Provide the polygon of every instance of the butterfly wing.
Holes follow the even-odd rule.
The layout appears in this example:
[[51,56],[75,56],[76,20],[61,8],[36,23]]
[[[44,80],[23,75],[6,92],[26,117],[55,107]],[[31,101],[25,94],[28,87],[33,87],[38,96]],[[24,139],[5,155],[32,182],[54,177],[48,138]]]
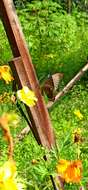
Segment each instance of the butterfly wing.
[[63,73],[56,73],[54,74],[48,78],[45,82],[42,87],[42,94],[44,94],[45,93],[50,100],[54,100],[55,98],[55,92],[56,92],[60,81],[63,76]]
[[52,76],[47,79],[42,87],[42,93],[45,93],[49,99],[53,99],[54,94],[53,96],[54,89],[54,85],[53,81]]
[[63,73],[56,73],[52,75],[53,82],[54,86],[54,91],[57,91],[59,83],[60,83],[60,81],[63,77]]

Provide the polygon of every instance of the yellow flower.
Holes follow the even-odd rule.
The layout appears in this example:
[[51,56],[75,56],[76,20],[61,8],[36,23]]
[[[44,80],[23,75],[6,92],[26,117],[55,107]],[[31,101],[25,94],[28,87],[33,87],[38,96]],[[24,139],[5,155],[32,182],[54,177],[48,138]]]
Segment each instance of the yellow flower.
[[64,160],[60,160],[58,166],[57,167],[57,171],[59,175],[65,182],[70,183],[79,183],[81,181],[82,173],[82,164],[80,160],[70,161],[66,160],[62,159]]
[[13,80],[15,79],[11,76],[10,67],[6,65],[2,66],[0,66],[0,80],[1,78],[4,79],[7,84]]
[[14,161],[10,159],[11,160],[9,160],[6,162],[5,163],[1,168],[0,166],[0,190],[18,190],[18,188],[17,184],[15,180],[16,174],[16,169],[15,162]]
[[76,109],[75,108],[74,113],[81,121],[83,118],[83,116],[79,109]]
[[30,90],[27,86],[23,86],[23,88],[22,89],[17,91],[17,95],[20,100],[28,106],[31,107],[35,105],[35,102],[37,102],[37,98],[35,96],[34,92]]

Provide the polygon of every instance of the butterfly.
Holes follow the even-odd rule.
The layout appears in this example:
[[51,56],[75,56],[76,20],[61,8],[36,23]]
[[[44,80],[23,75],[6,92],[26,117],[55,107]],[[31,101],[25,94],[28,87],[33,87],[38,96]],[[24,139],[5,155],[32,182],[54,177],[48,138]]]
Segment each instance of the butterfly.
[[42,93],[44,96],[44,92],[46,94],[49,99],[49,100],[54,101],[55,99],[55,97],[58,87],[59,84],[61,79],[63,78],[63,73],[56,73],[52,75],[48,77],[48,78],[43,84],[41,88]]

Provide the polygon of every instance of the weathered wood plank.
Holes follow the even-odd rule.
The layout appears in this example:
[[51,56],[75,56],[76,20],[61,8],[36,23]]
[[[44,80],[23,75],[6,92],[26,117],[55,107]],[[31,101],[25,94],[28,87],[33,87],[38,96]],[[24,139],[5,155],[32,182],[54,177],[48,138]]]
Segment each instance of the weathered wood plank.
[[54,144],[55,142],[53,130],[51,124],[51,123],[47,109],[44,102],[43,98],[41,94],[39,83],[37,79],[36,75],[27,46],[25,41],[24,36],[21,29],[20,24],[18,20],[12,0],[0,0],[0,15],[6,31],[13,54],[14,58],[11,64],[12,69],[15,79],[19,85],[19,87],[26,85],[34,91],[36,96],[38,100],[36,105],[32,108],[27,107],[27,110],[28,114],[30,117],[32,125],[32,129],[34,136],[36,136],[38,143],[49,148],[51,148]]

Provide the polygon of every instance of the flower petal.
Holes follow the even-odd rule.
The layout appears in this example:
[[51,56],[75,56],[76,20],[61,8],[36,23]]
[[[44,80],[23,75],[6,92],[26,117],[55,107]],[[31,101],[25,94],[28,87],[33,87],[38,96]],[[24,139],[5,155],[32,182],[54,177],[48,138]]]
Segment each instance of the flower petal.
[[81,121],[83,118],[83,116],[79,109],[76,109],[75,108],[74,113]]
[[82,162],[80,160],[72,161],[64,160],[60,160],[58,166],[57,167],[57,171],[60,177],[64,180],[66,181],[64,182],[71,183],[79,183],[81,181],[82,175]]
[[23,86],[23,88],[22,89],[17,91],[17,95],[20,100],[27,105],[30,106],[30,107],[35,105],[35,102],[37,102],[37,98],[35,96],[34,92],[30,90],[27,86]]
[[4,79],[7,84],[13,80],[15,79],[12,77],[10,67],[6,65],[2,66],[0,66],[0,80],[1,78]]

